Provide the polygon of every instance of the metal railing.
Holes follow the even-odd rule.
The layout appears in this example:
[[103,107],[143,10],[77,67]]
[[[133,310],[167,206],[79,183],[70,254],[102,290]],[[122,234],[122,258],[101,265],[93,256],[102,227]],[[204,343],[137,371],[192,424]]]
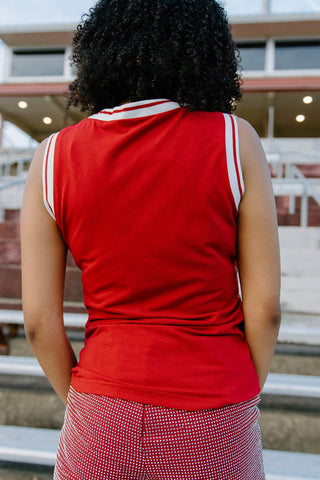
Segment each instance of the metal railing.
[[301,197],[300,226],[304,227],[308,226],[308,202],[309,198],[313,198],[317,205],[320,206],[320,178],[307,178],[298,167],[297,164],[311,165],[320,164],[320,156],[315,152],[271,152],[267,153],[267,159],[276,177],[272,179],[273,188],[275,196],[289,196],[289,214],[296,214],[296,197]]
[[[320,178],[307,178],[296,165],[298,164],[311,165],[320,164],[320,156],[318,152],[313,149],[309,150],[310,146],[313,147],[319,143],[315,140],[305,143],[307,149],[300,151],[288,151],[289,145],[284,142],[276,142],[274,145],[269,143],[265,145],[269,151],[265,154],[275,176],[272,180],[274,192],[275,196],[289,196],[289,214],[295,214],[296,210],[296,197],[301,197],[300,226],[305,227],[308,225],[308,199],[313,198],[320,207]],[[18,150],[0,150],[0,221],[2,220],[4,208],[8,208],[8,202],[3,199],[4,191],[8,192],[20,185],[24,184],[28,166],[34,153],[34,149]],[[13,208],[20,208],[22,199],[20,190]],[[276,150],[277,145],[280,149]],[[304,145],[303,141],[300,146]],[[281,143],[283,143],[283,149]]]

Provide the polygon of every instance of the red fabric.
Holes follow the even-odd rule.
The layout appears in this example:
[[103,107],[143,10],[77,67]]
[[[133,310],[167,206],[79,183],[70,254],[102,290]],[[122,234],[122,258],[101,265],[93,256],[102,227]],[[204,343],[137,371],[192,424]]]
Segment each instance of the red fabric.
[[[89,313],[85,346],[81,353],[78,366],[73,369],[72,384],[78,391],[119,397],[143,403],[188,409],[216,408],[246,400],[259,392],[258,380],[241,327],[243,317],[235,269],[236,261],[237,211],[229,182],[226,157],[224,116],[220,113],[191,112],[181,107],[143,117],[145,108],[162,108],[161,102],[131,104],[87,119],[60,132],[56,139],[54,163],[54,208],[56,220],[77,264],[82,271],[83,295]],[[130,112],[138,118],[120,117]]]
[[221,409],[194,411],[179,410],[142,404],[125,400],[96,395],[79,393],[71,389],[69,395],[64,425],[60,437],[54,480],[265,480],[259,422],[258,397],[244,403],[227,407]]

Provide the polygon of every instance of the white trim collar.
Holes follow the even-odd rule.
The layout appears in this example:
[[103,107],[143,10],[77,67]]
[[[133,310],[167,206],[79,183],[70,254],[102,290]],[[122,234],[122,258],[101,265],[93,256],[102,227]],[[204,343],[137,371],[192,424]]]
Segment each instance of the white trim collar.
[[105,109],[96,114],[89,117],[89,118],[94,119],[105,121],[112,121],[117,120],[138,118],[145,117],[153,115],[170,111],[175,109],[180,108],[180,105],[167,99],[153,99],[147,100],[127,103],[113,108],[114,109]]

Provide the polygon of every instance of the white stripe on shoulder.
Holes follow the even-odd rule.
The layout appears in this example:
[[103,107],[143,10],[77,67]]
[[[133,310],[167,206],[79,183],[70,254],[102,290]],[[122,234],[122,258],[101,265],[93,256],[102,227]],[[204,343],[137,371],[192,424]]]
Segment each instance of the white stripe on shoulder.
[[241,163],[240,158],[239,136],[239,132],[238,123],[236,117],[233,115],[231,115],[234,121],[235,131],[236,151],[236,159],[241,189],[242,196],[244,194],[245,188]]
[[55,145],[58,133],[55,133],[50,136],[48,140],[43,161],[42,176],[43,196],[44,204],[48,212],[54,220],[56,220],[55,216],[54,205],[54,157]]
[[233,115],[227,114],[223,114],[225,121],[225,141],[227,165],[229,181],[235,204],[236,208],[238,209],[242,195],[244,191],[244,185],[241,166],[240,160],[239,149],[239,140],[238,127],[236,119]]

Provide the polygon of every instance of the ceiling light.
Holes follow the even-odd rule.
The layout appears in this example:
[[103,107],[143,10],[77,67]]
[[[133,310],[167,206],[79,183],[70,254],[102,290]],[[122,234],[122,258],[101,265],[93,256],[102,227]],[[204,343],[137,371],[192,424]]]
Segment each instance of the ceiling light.
[[313,97],[311,96],[306,96],[303,98],[303,102],[306,104],[311,104],[313,101]]
[[52,118],[50,117],[44,117],[42,120],[44,124],[48,125],[52,124]]
[[296,121],[299,123],[301,123],[305,121],[305,116],[301,114],[296,116]]
[[24,109],[26,109],[28,107],[28,103],[25,101],[19,101],[18,104],[19,108]]

